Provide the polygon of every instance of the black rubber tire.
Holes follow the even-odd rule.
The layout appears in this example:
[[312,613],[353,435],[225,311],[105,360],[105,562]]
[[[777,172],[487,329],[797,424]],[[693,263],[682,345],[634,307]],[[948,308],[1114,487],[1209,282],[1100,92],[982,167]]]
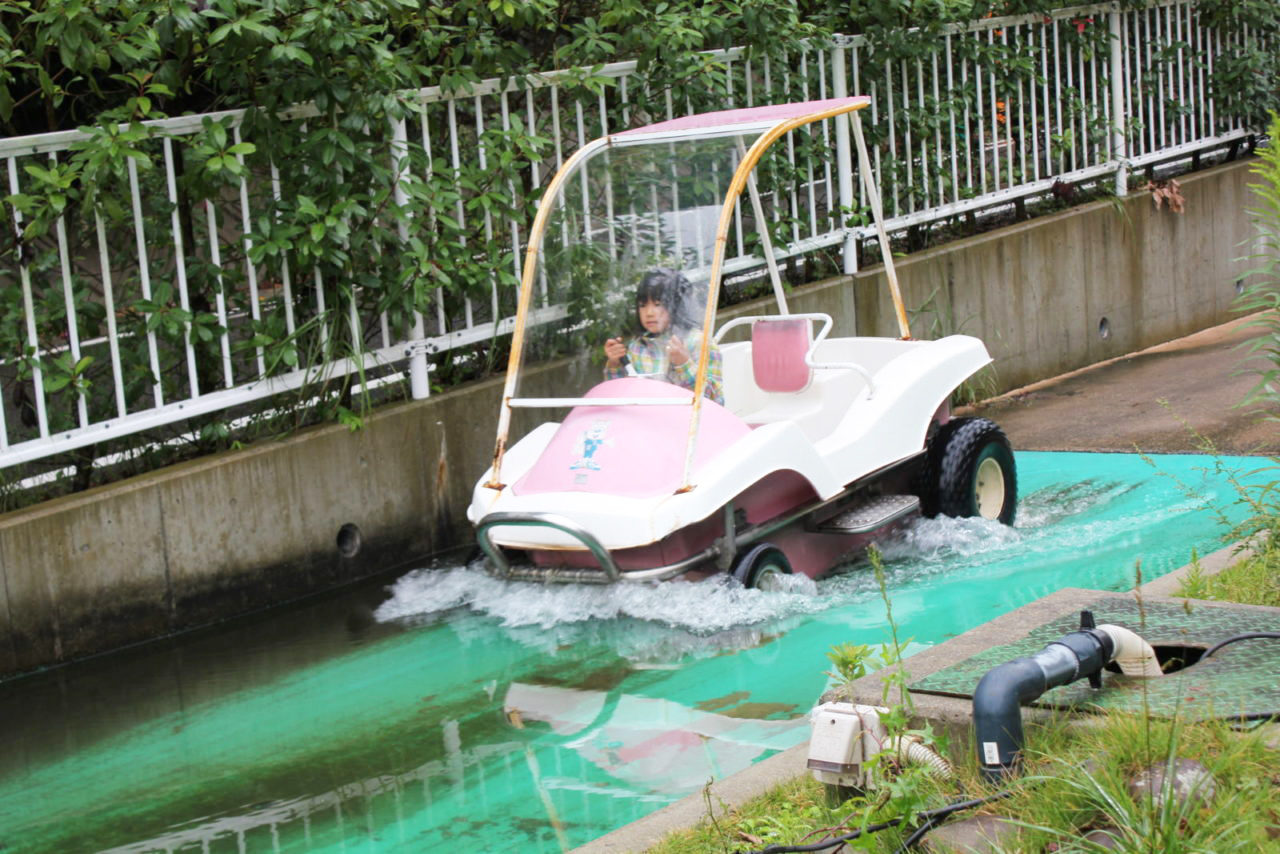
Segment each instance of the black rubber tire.
[[767,542],[758,544],[739,556],[732,571],[732,575],[742,583],[744,587],[755,588],[769,589],[767,579],[781,575],[792,575],[792,569],[784,553],[777,547]]
[[951,419],[936,429],[928,440],[924,459],[912,482],[912,490],[920,498],[922,515],[929,518],[935,517],[941,512],[939,490],[939,481],[943,451],[955,430],[972,419],[966,417]]
[[[946,431],[944,441],[938,442],[937,489],[938,509],[942,514],[955,517],[983,516],[1012,526],[1015,517],[1017,498],[1016,468],[1011,446],[1001,429],[993,422],[984,418],[956,419],[958,426]],[[984,513],[979,500],[985,494],[987,502],[996,501],[998,506],[988,506]],[[991,478],[999,478],[1000,484],[993,484]]]

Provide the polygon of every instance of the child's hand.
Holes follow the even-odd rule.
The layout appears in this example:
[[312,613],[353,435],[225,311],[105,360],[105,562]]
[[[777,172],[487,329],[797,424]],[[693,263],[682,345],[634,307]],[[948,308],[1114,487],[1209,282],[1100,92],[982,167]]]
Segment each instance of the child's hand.
[[616,370],[621,366],[622,360],[626,354],[626,348],[621,339],[617,338],[607,339],[603,346],[607,361],[607,367],[612,370]]
[[690,361],[690,354],[683,340],[677,336],[673,336],[667,346],[667,354],[670,365],[674,367],[679,367]]

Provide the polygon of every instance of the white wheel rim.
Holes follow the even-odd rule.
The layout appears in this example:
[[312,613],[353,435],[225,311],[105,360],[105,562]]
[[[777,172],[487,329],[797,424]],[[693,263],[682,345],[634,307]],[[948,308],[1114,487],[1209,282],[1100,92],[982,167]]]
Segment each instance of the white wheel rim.
[[765,592],[774,591],[781,589],[782,585],[783,572],[777,568],[772,566],[766,566],[760,570],[755,581],[755,588]]
[[1004,504],[1005,492],[1003,469],[999,462],[992,457],[988,457],[981,462],[976,473],[974,485],[974,495],[979,516],[991,520],[998,519]]

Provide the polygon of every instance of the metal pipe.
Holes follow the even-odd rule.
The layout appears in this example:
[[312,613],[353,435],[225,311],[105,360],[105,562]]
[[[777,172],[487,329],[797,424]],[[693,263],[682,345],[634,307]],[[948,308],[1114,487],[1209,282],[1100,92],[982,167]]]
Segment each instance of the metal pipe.
[[[402,245],[407,245],[409,240],[409,229],[406,217],[410,215],[408,193],[404,186],[404,179],[409,176],[409,156],[406,120],[398,119],[391,122],[392,138],[391,148],[393,201],[400,215],[397,225],[397,232]],[[416,348],[408,354],[408,368],[411,396],[415,400],[425,399],[430,396],[429,370],[426,352]],[[425,319],[416,306],[411,316],[410,337],[416,341],[425,337]]]
[[1126,137],[1124,67],[1123,47],[1121,31],[1121,13],[1117,10],[1109,14],[1110,36],[1110,68],[1112,132],[1112,157],[1116,165],[1115,194],[1122,199],[1127,193],[1128,173]]
[[617,582],[620,578],[620,572],[608,550],[591,534],[575,522],[555,514],[498,512],[488,514],[477,523],[476,532],[478,545],[503,577],[511,576],[511,567],[501,549],[492,542],[490,531],[493,527],[547,527],[564,532],[581,542],[599,563],[610,582]]

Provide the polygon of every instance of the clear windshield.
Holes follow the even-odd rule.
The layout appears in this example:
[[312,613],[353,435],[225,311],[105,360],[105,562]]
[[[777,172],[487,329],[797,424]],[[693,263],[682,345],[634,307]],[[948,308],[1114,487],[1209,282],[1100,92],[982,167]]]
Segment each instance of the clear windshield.
[[[516,398],[579,397],[599,383],[624,371],[693,387],[707,309],[711,267],[721,210],[736,169],[755,137],[732,136],[634,144],[624,134],[585,158],[542,205],[550,205],[531,282],[533,290],[524,333],[522,366],[515,394]],[[657,301],[666,312],[665,324],[640,322],[645,303]],[[622,367],[605,352],[607,341],[617,341],[629,354]],[[669,362],[683,359],[687,350],[690,367],[675,371]],[[681,339],[679,348],[668,351],[671,336]]]

